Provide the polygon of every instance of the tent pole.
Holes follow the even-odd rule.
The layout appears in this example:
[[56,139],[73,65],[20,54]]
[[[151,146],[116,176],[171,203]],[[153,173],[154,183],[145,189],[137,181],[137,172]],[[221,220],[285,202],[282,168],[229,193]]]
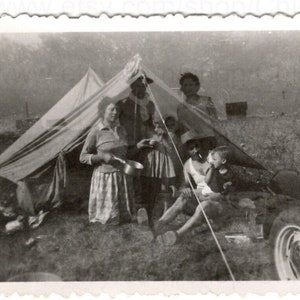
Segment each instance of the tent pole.
[[[188,176],[188,181],[194,195],[198,202],[205,220],[209,228],[217,246],[227,269],[232,280],[232,281],[236,281],[233,273],[222,248],[219,242],[211,225],[208,217],[197,194],[196,194],[191,181]],[[148,87],[149,93],[151,99],[154,103],[159,116],[163,123],[167,131],[168,132],[167,128],[165,123],[161,112],[157,103],[157,101],[150,87]],[[176,146],[173,139],[172,138],[169,133],[168,134],[169,136],[181,163],[183,167],[184,166],[183,162],[180,156]]]
[[134,127],[133,131],[134,129],[133,136],[134,144],[135,144],[137,143],[136,138],[137,140],[136,133],[137,128],[136,130],[137,122],[137,104],[135,101],[134,116]]

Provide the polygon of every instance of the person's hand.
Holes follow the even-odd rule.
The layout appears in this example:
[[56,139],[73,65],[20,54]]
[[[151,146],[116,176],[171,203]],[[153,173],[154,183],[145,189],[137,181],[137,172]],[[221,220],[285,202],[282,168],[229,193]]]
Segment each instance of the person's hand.
[[103,156],[103,161],[106,163],[110,163],[113,159],[113,155],[109,153],[104,153]]
[[209,152],[207,157],[207,161],[211,166],[213,163],[212,154],[213,153]]
[[160,136],[162,136],[165,132],[165,130],[164,129],[159,127],[160,128],[156,128],[155,131],[155,133]]
[[226,190],[230,189],[232,185],[232,182],[230,181],[226,182],[223,184],[223,189]]
[[175,186],[174,185],[170,185],[170,188],[172,192],[172,197],[175,198],[176,196],[177,190]]
[[186,197],[192,197],[192,192],[191,188],[185,188],[181,190],[182,195]]
[[209,168],[213,170],[215,169],[214,163],[213,162],[209,162]]
[[137,147],[138,149],[149,148],[154,148],[152,147],[154,146],[149,144],[150,140],[151,139],[143,139],[137,143]]
[[98,154],[92,155],[92,163],[95,164],[100,164],[104,162],[106,163],[110,163],[113,159],[113,155],[109,153],[100,153],[102,154]]

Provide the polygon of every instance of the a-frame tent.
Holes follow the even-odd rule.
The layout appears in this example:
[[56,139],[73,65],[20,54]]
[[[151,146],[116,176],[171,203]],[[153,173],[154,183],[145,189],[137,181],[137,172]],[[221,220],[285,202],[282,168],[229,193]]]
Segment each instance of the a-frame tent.
[[[82,132],[86,129],[85,125],[81,123],[81,118],[78,118],[76,125],[71,128],[65,126],[65,119],[72,114],[72,112],[82,105],[105,84],[90,67],[81,80],[45,114],[17,140],[0,155],[0,176],[5,178],[17,184],[17,195],[19,203],[22,208],[30,213],[34,214],[36,210],[45,205],[54,206],[59,203],[59,191],[64,183],[65,173],[65,164],[62,153],[68,149],[75,147]],[[67,139],[68,133],[72,135],[73,139]]]
[[[119,73],[101,87],[94,86],[82,95],[82,101],[76,101],[77,105],[65,115],[59,117],[53,125],[45,130],[41,130],[30,139],[27,139],[28,134],[36,131],[32,128],[28,131],[7,150],[0,157],[0,176],[4,177],[18,184],[18,200],[21,207],[32,213],[47,203],[51,208],[59,203],[57,196],[63,185],[65,173],[64,154],[71,151],[77,146],[81,144],[92,126],[96,125],[99,120],[98,112],[97,108],[99,101],[105,98],[111,98],[117,102],[121,98],[128,95],[130,84],[140,77],[146,74],[155,81],[148,88],[148,93],[161,116],[165,114],[175,114],[178,104],[182,100],[177,93],[170,88],[150,70],[142,64],[140,56],[136,54]],[[236,158],[235,163],[241,165],[255,168],[264,169],[264,167],[249,156],[220,133],[215,130],[216,136],[219,144],[229,144],[233,150]],[[204,126],[211,126],[200,112],[193,112],[197,121],[193,121],[191,130],[201,131]],[[40,180],[45,172],[49,172],[47,168],[51,162],[54,165],[53,178],[49,187],[43,189],[43,182]],[[41,120],[38,122],[40,127],[42,123]],[[36,124],[33,127],[37,128]]]

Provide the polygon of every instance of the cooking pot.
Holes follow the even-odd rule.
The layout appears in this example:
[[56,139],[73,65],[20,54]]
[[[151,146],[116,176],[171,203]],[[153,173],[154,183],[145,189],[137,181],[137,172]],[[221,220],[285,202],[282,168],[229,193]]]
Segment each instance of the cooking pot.
[[131,160],[124,160],[118,157],[114,156],[113,155],[113,159],[118,161],[123,164],[123,172],[128,175],[132,176],[136,176],[136,177],[140,176],[144,167],[141,163]]

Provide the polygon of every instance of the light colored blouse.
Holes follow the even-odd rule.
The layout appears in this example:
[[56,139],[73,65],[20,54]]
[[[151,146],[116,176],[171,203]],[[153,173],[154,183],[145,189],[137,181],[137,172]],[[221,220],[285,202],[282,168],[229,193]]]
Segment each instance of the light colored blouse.
[[[86,139],[80,155],[80,162],[87,164],[92,165],[92,155],[98,155],[101,159],[106,152],[119,157],[125,159],[127,151],[127,142],[126,131],[124,127],[120,126],[116,126],[112,129],[105,126],[101,122],[93,128],[92,128]],[[100,172],[114,172],[119,170],[121,164],[114,162],[108,164],[103,161],[99,166]]]

